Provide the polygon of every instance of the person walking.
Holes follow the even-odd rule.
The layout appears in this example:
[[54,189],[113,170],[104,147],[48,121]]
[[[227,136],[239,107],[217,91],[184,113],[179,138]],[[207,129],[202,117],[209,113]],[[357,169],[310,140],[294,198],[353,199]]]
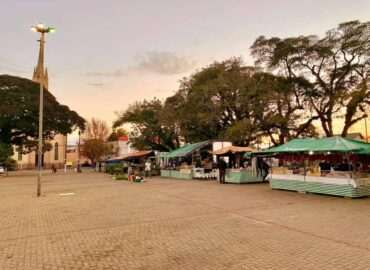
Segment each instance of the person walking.
[[57,171],[56,167],[53,163],[51,169],[52,169],[52,173],[56,173]]
[[149,159],[148,159],[145,164],[145,177],[148,177],[148,174],[150,178],[151,176],[151,163]]
[[219,180],[220,184],[225,184],[225,176],[227,167],[227,163],[225,162],[223,157],[221,157],[218,162],[217,166],[219,171]]
[[77,173],[81,173],[82,172],[81,169],[81,165],[79,161],[78,160],[77,169]]

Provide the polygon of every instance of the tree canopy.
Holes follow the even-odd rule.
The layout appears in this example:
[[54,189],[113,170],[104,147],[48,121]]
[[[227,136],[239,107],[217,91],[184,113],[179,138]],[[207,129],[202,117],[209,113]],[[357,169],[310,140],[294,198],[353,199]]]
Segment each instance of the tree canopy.
[[146,100],[132,104],[126,110],[119,114],[118,119],[114,122],[114,127],[117,127],[125,123],[130,123],[133,129],[130,133],[130,141],[135,149],[149,149],[167,151],[179,147],[176,137],[176,131],[171,129],[171,128],[161,116],[161,113],[163,109],[163,103],[158,99],[154,98],[153,100]]
[[337,116],[345,119],[341,135],[346,136],[350,127],[365,117],[370,105],[370,22],[351,21],[340,24],[337,28],[329,30],[323,38],[311,35],[285,38],[259,36],[250,48],[255,61],[255,67],[246,66],[240,58],[231,58],[221,62],[216,62],[181,80],[179,89],[163,102],[157,99],[132,104],[121,114],[115,124],[131,123],[134,129],[130,136],[135,147],[141,149],[172,149],[182,142],[195,142],[212,139],[221,140],[229,140],[238,145],[248,145],[256,143],[263,137],[268,136],[273,144],[278,145],[297,137],[315,137],[319,135],[314,122],[319,121],[326,135],[334,136],[333,122]]
[[106,140],[110,132],[110,129],[105,121],[99,119],[93,118],[91,120],[86,123],[86,126],[84,131],[82,135],[83,139],[84,140],[95,139]]
[[0,142],[0,165],[5,161],[10,158],[13,154],[13,147],[11,145]]
[[369,79],[370,71],[370,22],[351,21],[340,24],[337,28],[329,30],[323,38],[313,35],[286,38],[282,39],[277,37],[269,38],[262,36],[255,41],[251,48],[252,54],[256,60],[256,64],[270,71],[276,71],[288,78],[303,78],[310,83],[305,90],[305,95],[309,98],[310,107],[320,120],[323,129],[327,136],[334,136],[333,123],[334,117],[344,117],[344,124],[341,135],[346,136],[350,127],[367,116],[366,111],[370,103]]
[[113,131],[109,134],[108,139],[108,141],[116,141],[120,138],[118,137],[127,136],[128,136],[128,134],[126,130],[122,128],[117,128],[119,129],[113,129]]
[[[17,147],[25,152],[32,150],[35,145],[35,141],[38,136],[39,96],[39,84],[28,79],[7,75],[0,75],[0,141],[6,144],[19,146]],[[57,134],[66,134],[70,133],[78,127],[84,130],[85,120],[74,111],[70,110],[67,106],[60,104],[52,94],[48,90],[44,89],[44,117],[43,121],[44,125],[43,132],[43,136],[44,140],[50,140]]]
[[263,136],[270,136],[274,139],[274,135],[278,135],[279,140],[273,140],[275,144],[282,143],[289,139],[305,135],[314,136],[315,130],[312,125],[313,119],[309,118],[305,119],[304,106],[307,101],[301,92],[306,82],[298,79],[288,79],[259,71],[252,67],[244,66],[240,58],[232,58],[222,62],[216,62],[186,78],[181,81],[179,90],[163,102],[157,99],[141,102],[136,102],[121,114],[115,124],[117,126],[127,123],[131,123],[134,129],[130,136],[130,140],[137,149],[163,149],[170,150],[179,146],[181,141],[190,142],[195,142],[212,139],[225,140],[230,140],[239,145],[248,145],[256,141]]
[[81,154],[86,157],[90,159],[93,164],[98,161],[101,161],[106,155],[110,154],[112,150],[110,146],[107,144],[107,140],[109,132],[109,128],[106,122],[95,118],[93,118],[86,123],[86,127],[85,131],[82,135],[83,143],[82,150]]

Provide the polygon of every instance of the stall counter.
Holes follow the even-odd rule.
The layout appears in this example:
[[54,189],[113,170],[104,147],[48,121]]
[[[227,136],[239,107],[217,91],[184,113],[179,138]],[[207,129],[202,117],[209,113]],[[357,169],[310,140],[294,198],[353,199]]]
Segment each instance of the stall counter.
[[181,171],[175,170],[169,170],[161,169],[161,176],[164,177],[172,178],[183,179],[192,179],[192,171],[190,170],[179,170]]
[[305,176],[296,174],[291,175],[275,174],[270,174],[268,178],[269,178],[270,187],[273,189],[289,190],[296,191],[304,193],[315,193],[354,198],[370,196],[370,178],[362,178],[358,179],[346,178],[322,177],[309,176]]
[[235,183],[239,184],[246,183],[254,183],[263,182],[263,178],[261,176],[257,176],[253,175],[251,171],[235,170],[230,169],[226,171],[225,180],[225,182],[230,183]]

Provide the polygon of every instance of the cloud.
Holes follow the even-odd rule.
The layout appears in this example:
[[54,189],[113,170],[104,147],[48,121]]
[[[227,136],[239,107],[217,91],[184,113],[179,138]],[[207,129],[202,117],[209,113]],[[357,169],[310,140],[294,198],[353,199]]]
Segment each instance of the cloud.
[[12,63],[12,62],[5,59],[1,57],[0,58],[0,69],[5,70],[8,72],[22,73],[29,69],[24,66],[20,65]]
[[98,88],[106,88],[108,85],[109,84],[101,83],[88,83],[88,85]]
[[127,72],[119,69],[118,69],[114,71],[102,72],[88,72],[87,74],[88,76],[103,77],[123,77],[127,75]]
[[165,92],[169,92],[172,90],[166,89],[155,89],[154,92],[162,93]]
[[150,51],[146,52],[139,53],[133,58],[133,63],[129,65],[126,69],[118,69],[113,71],[99,72],[91,72],[87,73],[88,76],[103,77],[124,77],[131,73],[146,72],[158,74],[163,75],[173,75],[180,74],[186,72],[190,70],[195,67],[195,62],[185,56],[180,56],[173,52],[165,51],[160,52],[158,51]]
[[129,70],[142,71],[146,71],[164,75],[174,75],[186,72],[190,70],[195,66],[195,62],[191,60],[184,56],[180,56],[173,52],[163,51],[165,52],[152,51],[143,53],[137,54],[134,59],[134,63],[129,68]]

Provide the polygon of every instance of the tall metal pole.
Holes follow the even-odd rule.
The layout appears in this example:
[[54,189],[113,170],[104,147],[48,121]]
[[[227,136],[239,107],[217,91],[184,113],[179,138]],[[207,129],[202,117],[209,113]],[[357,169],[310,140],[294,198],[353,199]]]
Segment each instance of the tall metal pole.
[[365,124],[365,130],[366,142],[368,142],[368,136],[367,121],[367,117],[364,118]]
[[40,51],[39,56],[38,67],[37,65],[38,70],[40,89],[39,117],[38,145],[38,169],[37,190],[37,197],[41,197],[41,186],[43,155],[43,107],[44,77],[44,53],[45,33],[51,33],[55,32],[55,28],[50,27],[46,28],[41,22],[36,26],[31,26],[30,28],[32,31],[41,33],[40,46]]
[[81,132],[79,129],[78,134],[78,147],[77,162],[77,173],[80,173],[81,168],[80,165],[81,167],[80,160],[80,138]]
[[41,187],[42,169],[43,139],[43,94],[44,72],[44,37],[45,33],[41,31],[40,50],[40,60],[41,58],[39,70],[41,71],[40,74],[40,92],[39,113],[39,122],[38,141],[38,169],[37,190],[37,197],[41,197]]

